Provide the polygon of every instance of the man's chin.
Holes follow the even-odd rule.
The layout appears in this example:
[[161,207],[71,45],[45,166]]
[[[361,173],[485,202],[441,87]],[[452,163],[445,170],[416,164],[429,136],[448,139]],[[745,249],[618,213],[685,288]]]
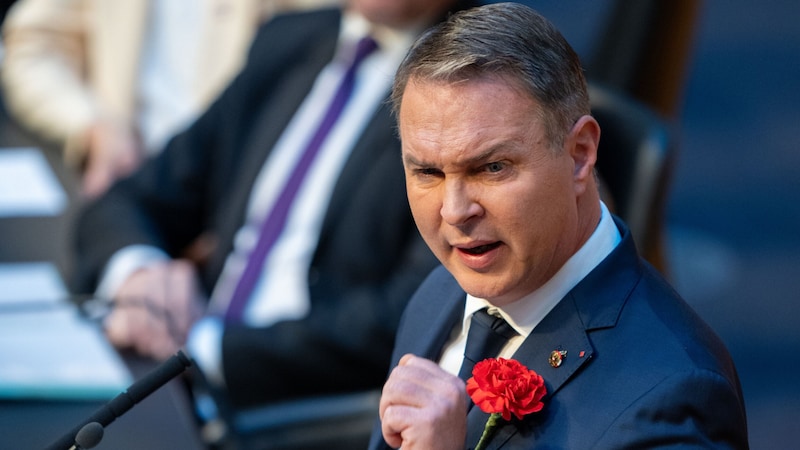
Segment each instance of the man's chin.
[[486,274],[481,274],[471,270],[463,268],[455,272],[451,271],[459,284],[464,291],[473,297],[485,299],[489,301],[493,299],[500,299],[503,295],[503,289],[501,289],[496,278]]

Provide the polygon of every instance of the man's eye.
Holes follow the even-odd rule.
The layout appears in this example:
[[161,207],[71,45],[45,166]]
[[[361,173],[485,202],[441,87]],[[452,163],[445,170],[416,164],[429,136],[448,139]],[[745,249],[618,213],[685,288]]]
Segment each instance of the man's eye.
[[422,175],[431,176],[436,175],[440,172],[436,169],[430,168],[420,168],[422,169],[418,169],[418,173]]
[[485,168],[487,172],[494,173],[495,173],[499,172],[503,170],[505,166],[502,162],[493,162],[486,164]]

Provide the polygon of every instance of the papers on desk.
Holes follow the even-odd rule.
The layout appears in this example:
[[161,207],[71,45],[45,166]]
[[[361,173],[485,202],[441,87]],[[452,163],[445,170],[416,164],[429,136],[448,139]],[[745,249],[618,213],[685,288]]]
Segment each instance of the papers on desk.
[[66,289],[59,273],[54,265],[46,262],[34,262],[32,263],[14,263],[0,264],[0,311],[2,311],[2,305],[20,305],[35,301],[53,303],[63,300],[67,296]]
[[68,198],[64,190],[41,151],[35,148],[2,148],[0,152],[0,217],[45,216],[57,216],[67,207]]
[[[110,399],[126,389],[132,383],[132,377],[119,356],[106,340],[98,325],[83,318],[75,305],[65,300],[66,291],[55,267],[44,263],[29,264],[0,264],[0,350],[0,398],[86,399],[91,400]],[[19,297],[13,298],[7,292],[19,292]]]

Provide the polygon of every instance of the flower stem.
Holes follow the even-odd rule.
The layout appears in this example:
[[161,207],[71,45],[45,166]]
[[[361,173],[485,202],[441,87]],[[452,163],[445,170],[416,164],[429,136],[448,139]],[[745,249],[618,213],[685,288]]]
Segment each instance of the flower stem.
[[502,417],[500,413],[492,413],[486,423],[482,434],[479,441],[474,450],[481,450],[485,449],[492,436],[493,435],[499,419]]

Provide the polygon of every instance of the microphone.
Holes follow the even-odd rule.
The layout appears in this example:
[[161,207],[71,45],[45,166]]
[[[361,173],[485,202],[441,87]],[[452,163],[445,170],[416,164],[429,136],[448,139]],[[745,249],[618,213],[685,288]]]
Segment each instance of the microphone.
[[[91,422],[96,422],[102,428],[106,427],[136,404],[191,366],[191,360],[180,350],[143,377],[131,385],[126,391],[121,393],[95,412],[92,416],[63,436],[46,449],[53,450],[60,450],[74,448],[73,443],[80,444],[76,440],[79,433]],[[90,429],[85,433],[93,433]]]
[[102,439],[104,432],[104,427],[97,422],[89,422],[79,430],[75,437],[75,444],[69,450],[78,450],[94,448]]

